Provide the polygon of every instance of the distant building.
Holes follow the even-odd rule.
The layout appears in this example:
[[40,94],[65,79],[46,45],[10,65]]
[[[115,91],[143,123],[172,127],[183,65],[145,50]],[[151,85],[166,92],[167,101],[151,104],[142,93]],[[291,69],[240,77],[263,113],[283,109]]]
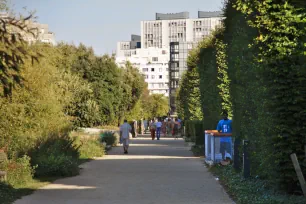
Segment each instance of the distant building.
[[171,112],[171,114],[175,114],[176,110],[176,104],[175,100],[176,98],[176,91],[179,86],[179,82],[182,76],[187,69],[187,60],[189,53],[189,51],[193,49],[198,44],[194,42],[171,42],[170,45],[170,51],[169,72],[169,101]]
[[189,19],[189,13],[185,12],[173,14],[164,14],[156,13],[156,20],[145,21],[141,21],[141,40],[143,48],[154,47],[169,47],[170,42],[198,42],[206,36],[210,35],[211,33],[216,27],[221,25],[222,18],[222,12],[207,12],[199,11],[197,19]]
[[[46,43],[54,45],[56,44],[55,38],[55,34],[54,33],[49,31],[49,27],[48,24],[40,24],[40,23],[29,20],[28,19],[25,23],[31,31],[33,33],[26,33],[18,28],[17,27],[13,27],[11,30],[11,32],[20,33],[23,37],[23,39],[31,44],[31,43],[40,42]],[[0,18],[4,20],[4,21],[9,20],[9,15],[6,13],[0,13]]]
[[[163,71],[165,68],[168,73],[163,73],[166,77],[167,81],[163,81],[164,85],[158,85],[158,87],[163,86],[169,90],[164,92],[166,96],[169,96],[170,104],[171,114],[175,113],[175,95],[182,75],[187,69],[187,62],[188,52],[197,45],[197,43],[207,36],[209,36],[217,27],[221,26],[222,21],[224,18],[223,13],[218,11],[212,12],[198,11],[198,18],[194,19],[189,19],[189,12],[173,13],[168,14],[156,13],[155,20],[141,21],[141,34],[136,41],[140,43],[140,46],[132,46],[133,40],[125,42],[119,42],[117,45],[117,63],[122,63],[129,60],[143,72],[149,85],[149,90],[153,93],[157,92],[155,84],[159,83],[155,77],[151,78],[152,73],[149,68],[154,68],[154,73],[156,67],[160,66]],[[167,69],[163,66],[168,65]],[[167,53],[167,56],[166,56],[162,53]]]
[[117,45],[117,49],[116,62],[119,66],[124,67],[127,62],[130,62],[134,67],[138,68],[141,73],[143,74],[145,81],[148,85],[148,88],[151,94],[162,94],[169,97],[169,65],[168,66],[169,60],[169,50],[166,48],[152,48],[142,49],[138,48],[134,49],[128,49],[130,42],[119,42]]
[[57,44],[56,43],[55,39],[55,35],[54,33],[49,31],[49,27],[48,24],[41,24],[36,22],[28,21],[27,20],[27,24],[29,27],[34,29],[34,33],[35,35],[30,34],[26,34],[25,39],[27,41],[30,43],[40,42],[47,43],[53,45]]

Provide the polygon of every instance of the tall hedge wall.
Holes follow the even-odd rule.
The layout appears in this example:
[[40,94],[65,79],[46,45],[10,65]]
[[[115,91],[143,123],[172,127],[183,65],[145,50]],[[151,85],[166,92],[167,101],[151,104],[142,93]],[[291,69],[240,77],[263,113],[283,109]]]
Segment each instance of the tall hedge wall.
[[233,114],[233,134],[236,139],[248,139],[251,143],[251,171],[252,175],[275,182],[287,192],[294,192],[301,191],[296,174],[289,155],[296,152],[303,172],[306,172],[306,162],[304,146],[306,142],[306,71],[305,67],[306,41],[306,2],[289,0],[264,0],[260,1],[238,0],[227,0],[224,9],[225,19],[223,29],[219,29],[200,43],[198,55],[198,71],[200,79],[201,106],[204,120],[204,129],[214,129],[220,117],[220,113],[225,110]]

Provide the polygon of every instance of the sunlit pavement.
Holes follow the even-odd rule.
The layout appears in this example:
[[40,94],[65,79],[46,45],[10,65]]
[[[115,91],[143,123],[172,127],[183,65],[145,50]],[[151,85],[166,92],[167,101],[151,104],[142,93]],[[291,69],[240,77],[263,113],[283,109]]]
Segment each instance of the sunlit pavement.
[[74,177],[59,180],[35,192],[34,194],[17,201],[16,204],[40,204],[44,203],[49,204],[71,204],[139,204],[182,204],[221,203],[233,203],[220,185],[204,166],[203,159],[194,157],[182,139],[164,138],[152,141],[146,134],[146,137],[139,137],[131,140],[129,155],[124,155],[121,146],[112,149],[107,156],[103,157],[82,165],[81,175]]

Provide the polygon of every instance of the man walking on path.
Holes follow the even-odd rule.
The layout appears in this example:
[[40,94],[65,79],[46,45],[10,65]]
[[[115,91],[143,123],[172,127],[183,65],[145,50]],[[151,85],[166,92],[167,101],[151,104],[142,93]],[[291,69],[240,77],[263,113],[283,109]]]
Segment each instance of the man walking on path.
[[[229,120],[228,118],[228,114],[225,112],[223,115],[223,119],[218,122],[217,128],[218,132],[227,133],[232,133],[232,120]],[[220,140],[220,151],[222,155],[222,159],[225,160],[226,160],[226,158],[225,151],[230,154],[231,152],[231,137],[221,137]]]
[[132,128],[127,122],[127,120],[124,120],[124,125],[123,123],[120,127],[120,140],[121,140],[123,144],[124,154],[128,154],[129,140],[129,134],[132,130]]
[[160,119],[159,118],[157,123],[156,124],[156,129],[157,127],[156,131],[157,135],[157,140],[160,140],[161,131],[162,125],[162,123]]

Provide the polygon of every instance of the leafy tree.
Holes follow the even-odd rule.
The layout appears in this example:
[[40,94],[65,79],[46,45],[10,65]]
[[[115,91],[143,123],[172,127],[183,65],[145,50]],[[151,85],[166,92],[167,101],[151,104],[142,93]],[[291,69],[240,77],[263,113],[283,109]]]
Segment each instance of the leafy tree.
[[[3,92],[3,96],[7,97],[11,97],[13,89],[17,85],[23,85],[24,79],[21,75],[21,66],[27,58],[31,59],[32,61],[37,60],[38,54],[29,52],[27,49],[28,44],[24,38],[25,35],[32,35],[34,38],[36,29],[31,27],[26,24],[34,17],[31,15],[25,18],[21,18],[19,19],[13,16],[6,15],[8,16],[1,16],[0,19],[0,88]],[[0,11],[7,10],[6,1],[0,1]]]

